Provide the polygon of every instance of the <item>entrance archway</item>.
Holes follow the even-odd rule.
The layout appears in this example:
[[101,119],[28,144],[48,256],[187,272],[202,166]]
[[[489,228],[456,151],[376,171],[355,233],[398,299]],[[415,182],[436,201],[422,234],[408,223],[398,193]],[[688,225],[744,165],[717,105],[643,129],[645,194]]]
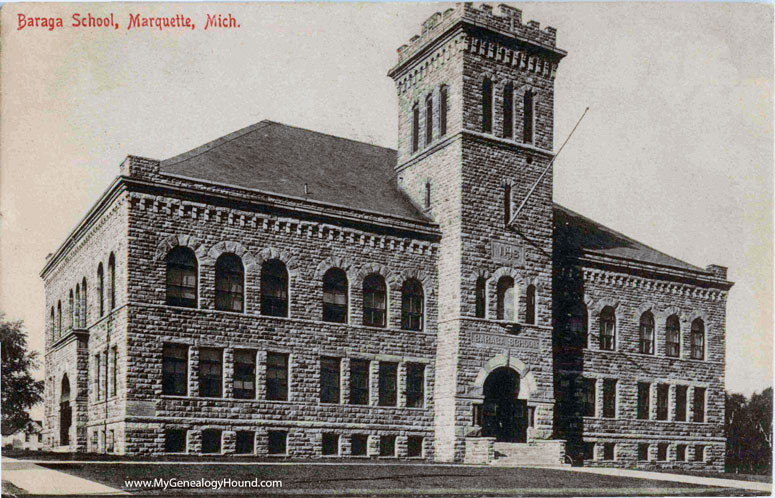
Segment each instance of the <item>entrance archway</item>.
[[60,404],[59,414],[60,416],[60,445],[65,446],[70,444],[69,437],[70,429],[72,422],[72,409],[70,403],[70,385],[67,375],[65,374],[62,379],[61,387]]
[[508,367],[500,367],[490,372],[485,381],[483,388],[484,400],[482,410],[482,435],[486,437],[495,437],[497,442],[527,442],[527,408],[525,399],[519,399],[520,376],[516,371]]

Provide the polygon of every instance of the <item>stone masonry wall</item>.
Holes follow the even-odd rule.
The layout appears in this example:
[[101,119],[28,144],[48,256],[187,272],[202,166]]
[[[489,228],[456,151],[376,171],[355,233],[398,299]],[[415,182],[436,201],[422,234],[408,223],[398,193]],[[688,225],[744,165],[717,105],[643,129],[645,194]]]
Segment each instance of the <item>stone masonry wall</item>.
[[[189,430],[189,452],[197,452],[203,428],[224,430],[224,441],[232,441],[228,435],[238,430],[255,431],[257,454],[266,454],[266,430],[288,430],[288,456],[321,457],[322,432],[339,433],[342,455],[349,453],[351,434],[369,435],[372,454],[379,452],[379,435],[396,435],[397,456],[406,456],[406,436],[423,436],[426,457],[432,457],[433,386],[437,320],[436,245],[425,242],[314,221],[304,217],[274,216],[240,207],[207,203],[195,199],[133,193],[130,220],[130,324],[128,381],[132,387],[127,417],[127,453],[157,453],[163,451],[165,427],[177,427]],[[199,308],[193,310],[165,305],[165,255],[176,244],[193,248],[199,262]],[[214,310],[214,263],[219,255],[228,252],[239,255],[245,267],[245,313]],[[276,258],[286,263],[290,276],[290,316],[286,318],[260,316],[260,270],[262,262]],[[348,274],[350,311],[349,324],[322,323],[322,278],[325,271],[337,266]],[[166,342],[189,345],[189,396],[161,395],[162,347]],[[369,272],[384,275],[388,288],[388,326],[384,328],[362,326],[362,283]],[[223,398],[198,397],[198,349],[206,346],[224,349]],[[257,400],[232,399],[233,352],[241,348],[257,352]],[[423,285],[426,312],[423,331],[400,330],[401,286],[409,278],[417,278]],[[266,352],[281,352],[290,354],[289,401],[266,400]],[[320,404],[320,359],[323,355],[341,358],[342,403]],[[354,358],[371,359],[370,406],[349,405],[349,361]],[[378,407],[378,366],[381,361],[398,362],[399,398],[397,407]],[[425,405],[422,409],[405,407],[406,363],[425,364]],[[222,451],[234,451],[230,442]],[[160,174],[156,181],[170,182]],[[206,186],[195,186],[206,194]]]
[[[561,313],[557,317],[558,331],[556,360],[558,395],[565,401],[558,409],[560,435],[569,439],[569,452],[576,458],[582,458],[583,444],[595,443],[593,459],[586,458],[584,465],[677,468],[723,471],[725,449],[724,412],[725,312],[727,288],[706,282],[678,281],[674,278],[636,275],[619,269],[585,265],[576,267],[567,263],[557,267],[555,300],[559,309],[566,309],[569,303],[585,303],[588,311],[589,348],[570,347],[567,341],[573,339],[562,335],[565,327]],[[563,392],[562,378],[577,376],[594,379],[596,386],[596,417],[584,417],[578,410],[578,394]],[[616,319],[616,345],[614,351],[600,351],[598,330],[601,310],[606,306],[614,307]],[[640,314],[651,311],[655,319],[655,355],[639,353]],[[666,319],[675,313],[680,319],[680,358],[666,357],[665,335]],[[690,330],[694,318],[701,318],[705,324],[706,351],[704,360],[691,359]],[[616,417],[611,419],[602,417],[603,379],[616,379]],[[637,419],[637,382],[650,382],[649,420]],[[657,420],[657,384],[669,385],[667,420]],[[677,385],[687,387],[687,421],[675,421]],[[694,388],[706,388],[705,421],[695,421],[693,400]],[[615,459],[605,459],[603,444],[615,443]],[[667,444],[667,460],[657,460],[657,446]],[[648,444],[648,460],[638,458],[638,444]],[[686,461],[677,461],[677,445],[686,445]],[[705,447],[705,456],[694,457],[699,445]]]
[[[127,215],[126,194],[119,191],[114,197],[105,199],[101,210],[84,226],[79,228],[75,242],[54,258],[60,258],[51,267],[47,267],[43,274],[46,305],[45,394],[44,438],[52,446],[59,446],[59,403],[63,375],[67,374],[70,385],[73,414],[72,434],[78,434],[77,446],[70,446],[79,451],[87,451],[88,427],[95,423],[95,417],[114,417],[123,413],[122,396],[116,396],[106,410],[103,399],[98,402],[96,395],[95,355],[104,353],[108,348],[108,343],[123,350],[126,322],[122,315],[126,303],[127,271]],[[109,284],[109,258],[112,253],[115,258],[115,307],[110,311],[108,302]],[[98,267],[101,262],[104,271],[103,311],[101,316],[99,302]],[[53,308],[56,322],[58,303],[62,303],[62,322],[61,331],[51,320],[51,312]],[[72,290],[75,302],[70,307],[69,296]],[[120,363],[117,377],[121,379],[123,368]],[[76,293],[82,297],[80,301],[75,300]],[[76,333],[81,340],[76,340]]]

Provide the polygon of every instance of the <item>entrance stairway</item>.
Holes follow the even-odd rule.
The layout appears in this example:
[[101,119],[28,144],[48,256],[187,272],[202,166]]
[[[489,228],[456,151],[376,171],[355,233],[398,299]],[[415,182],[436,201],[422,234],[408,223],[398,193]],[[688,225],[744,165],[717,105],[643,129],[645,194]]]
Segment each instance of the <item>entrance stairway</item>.
[[491,464],[495,466],[518,466],[543,467],[570,466],[564,462],[564,444],[540,443],[510,443],[496,442],[494,445],[494,459]]

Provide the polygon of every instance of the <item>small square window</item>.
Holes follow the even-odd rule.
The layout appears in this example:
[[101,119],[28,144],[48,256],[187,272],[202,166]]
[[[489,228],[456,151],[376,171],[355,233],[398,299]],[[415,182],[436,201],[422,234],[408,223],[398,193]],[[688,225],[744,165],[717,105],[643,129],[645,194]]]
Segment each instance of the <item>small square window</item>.
[[351,455],[356,456],[367,456],[368,440],[368,436],[361,434],[356,434],[351,436]]
[[209,454],[214,453],[221,453],[221,431],[213,429],[206,429],[202,431],[202,453],[207,453]]
[[255,433],[252,431],[238,431],[236,434],[236,450],[235,450],[237,454],[254,454],[255,437]]
[[603,459],[611,461],[615,460],[615,443],[603,443]]
[[268,453],[271,455],[287,455],[287,431],[268,431]]
[[395,456],[395,442],[396,436],[392,435],[384,435],[380,437],[380,456],[387,457],[391,457]]
[[167,429],[165,436],[165,452],[172,453],[181,453],[186,451],[187,430],[181,429]]
[[331,433],[324,433],[322,437],[322,454],[327,456],[339,454],[339,435]]
[[667,459],[668,445],[667,443],[659,443],[657,447],[657,460],[660,461],[666,461]]
[[649,445],[646,443],[639,443],[638,446],[638,460],[643,461],[648,461],[649,457]]
[[594,455],[595,443],[588,442],[583,444],[582,450],[583,452],[582,456],[583,460],[594,460]]
[[705,460],[705,446],[703,445],[695,445],[694,457],[694,461],[697,462],[704,462]]
[[407,455],[410,457],[423,457],[423,446],[424,438],[420,436],[409,436],[407,442]]

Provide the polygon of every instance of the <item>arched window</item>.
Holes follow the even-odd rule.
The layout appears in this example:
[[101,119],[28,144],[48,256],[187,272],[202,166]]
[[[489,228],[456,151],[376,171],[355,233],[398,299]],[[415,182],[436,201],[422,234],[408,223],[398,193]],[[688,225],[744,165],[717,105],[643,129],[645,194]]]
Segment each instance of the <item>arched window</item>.
[[56,321],[54,307],[52,306],[50,314],[50,336],[52,341],[56,340]]
[[477,318],[486,318],[486,278],[481,276],[477,278],[475,292],[475,312]]
[[523,142],[531,144],[534,142],[534,95],[532,91],[528,90],[524,95],[523,102]]
[[616,337],[616,321],[614,309],[607,305],[600,313],[600,349],[613,351],[615,349]]
[[190,248],[178,246],[171,250],[166,258],[166,302],[168,305],[194,308],[197,307],[197,283],[198,265],[195,254]]
[[666,337],[665,341],[666,345],[666,355],[672,357],[680,357],[680,324],[679,317],[674,314],[667,318],[666,325]]
[[339,323],[346,323],[348,314],[348,284],[347,277],[344,271],[338,268],[332,268],[327,271],[323,278],[323,321]]
[[403,283],[402,290],[402,329],[411,330],[423,330],[423,303],[424,299],[422,286],[420,282],[411,278]]
[[431,181],[427,180],[425,184],[425,208],[427,209],[431,207]]
[[215,266],[215,305],[217,310],[242,312],[244,308],[244,270],[241,258],[229,252],[218,257]]
[[703,320],[701,318],[697,318],[692,322],[691,331],[691,359],[704,359],[705,353],[705,329]]
[[504,223],[507,227],[511,220],[512,202],[512,186],[509,184],[504,184]]
[[643,354],[654,354],[654,331],[655,327],[654,322],[654,316],[650,311],[646,311],[640,316],[639,333],[639,352]]
[[504,138],[513,138],[513,87],[512,83],[508,83],[504,88],[503,101],[503,134]]
[[492,101],[493,97],[492,84],[491,79],[485,78],[482,85],[482,131],[485,133],[492,133]]
[[115,257],[113,253],[111,253],[109,258],[108,269],[109,300],[108,302],[109,306],[109,310],[113,310],[116,305],[116,280],[115,261]]
[[586,306],[583,304],[579,304],[571,309],[568,319],[568,328],[571,335],[571,341],[579,347],[588,348],[588,314]]
[[511,322],[515,321],[514,304],[514,279],[509,276],[502,276],[497,283],[497,319]]
[[426,130],[425,137],[425,144],[427,145],[431,143],[433,139],[433,99],[432,94],[427,96],[425,103],[425,126]]
[[81,322],[81,299],[80,284],[76,284],[75,293],[75,300],[73,312],[73,328],[80,328]]
[[387,296],[384,278],[378,274],[370,274],[364,279],[363,286],[363,325],[382,327],[386,325],[386,303]]
[[419,107],[415,104],[412,111],[412,145],[411,152],[414,153],[418,151],[419,147],[419,111]]
[[100,317],[104,316],[104,272],[102,263],[99,263],[98,268],[97,275],[98,279],[97,284],[98,288],[99,314]]
[[87,286],[87,282],[85,276],[82,280],[81,289],[81,307],[80,324],[81,328],[86,328],[87,323],[88,311]]
[[534,285],[528,285],[526,292],[526,318],[525,322],[528,324],[535,324],[536,318],[536,289]]
[[442,86],[440,90],[439,115],[439,135],[443,137],[447,132],[447,124],[448,102],[448,89],[446,86]]
[[74,296],[72,288],[69,293],[68,310],[68,320],[69,320],[68,324],[69,328],[73,328],[75,326],[74,315],[75,315]]
[[273,259],[263,262],[261,272],[261,314],[268,316],[273,316],[288,317],[288,275],[286,267],[284,263],[277,259]]
[[58,301],[57,306],[57,323],[56,327],[57,329],[56,334],[57,332],[57,337],[61,337],[62,329],[62,306],[61,301]]

